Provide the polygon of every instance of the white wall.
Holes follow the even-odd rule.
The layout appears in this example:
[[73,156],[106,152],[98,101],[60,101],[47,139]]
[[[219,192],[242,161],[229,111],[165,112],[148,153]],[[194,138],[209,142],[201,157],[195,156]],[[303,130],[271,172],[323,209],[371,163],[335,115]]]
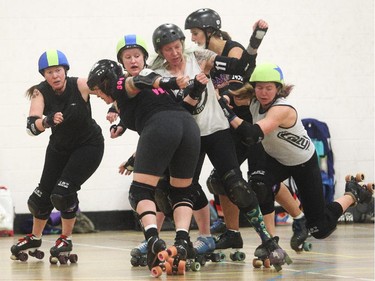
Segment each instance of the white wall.
[[[115,59],[115,48],[118,40],[126,33],[138,33],[148,40],[149,52],[153,53],[151,37],[154,29],[161,24],[168,22],[175,23],[183,29],[186,16],[198,8],[207,7],[215,9],[222,17],[222,29],[229,32],[235,40],[247,45],[253,23],[261,17],[269,22],[270,28],[259,50],[258,62],[271,61],[281,65],[287,82],[296,85],[290,97],[299,110],[300,118],[311,117],[327,122],[331,131],[334,152],[337,181],[336,197],[343,193],[344,178],[347,173],[365,172],[369,180],[374,181],[374,0],[336,0],[326,1],[280,0],[256,1],[244,0],[230,1],[218,0],[214,1],[204,0],[180,1],[166,0],[160,1],[142,0],[134,1],[106,0],[67,0],[56,2],[46,0],[28,1],[17,0],[7,1],[1,0],[0,17],[0,86],[1,90],[0,117],[0,184],[11,188],[17,213],[28,213],[26,202],[29,195],[37,185],[41,174],[48,134],[32,137],[28,136],[25,131],[26,118],[28,114],[29,102],[24,96],[25,90],[42,79],[37,70],[37,61],[42,52],[51,48],[61,49],[67,56],[71,65],[70,76],[86,76],[94,62],[102,58]],[[106,148],[104,158],[98,170],[84,185],[79,195],[82,210],[93,211],[130,209],[127,198],[127,191],[132,178],[118,175],[117,166],[135,150],[138,135],[128,131],[121,139],[113,140],[108,137],[108,124],[105,118],[107,107],[104,103],[92,97],[93,116],[102,127],[106,138]],[[211,165],[207,159],[201,178],[202,186],[211,169]],[[190,41],[190,33],[186,31],[187,41]]]

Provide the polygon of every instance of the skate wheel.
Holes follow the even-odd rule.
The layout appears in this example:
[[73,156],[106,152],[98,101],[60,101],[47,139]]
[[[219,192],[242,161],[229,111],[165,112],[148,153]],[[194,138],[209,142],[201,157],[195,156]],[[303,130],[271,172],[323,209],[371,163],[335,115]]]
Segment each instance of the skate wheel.
[[282,269],[281,265],[277,264],[273,264],[273,265],[277,272],[282,270]]
[[211,255],[211,260],[214,262],[220,262],[220,255],[218,253],[214,253],[212,254]]
[[139,266],[139,263],[138,258],[134,257],[132,257],[130,261],[131,265],[135,267]]
[[307,242],[304,242],[303,246],[303,250],[307,251],[311,251],[312,247],[312,244]]
[[75,254],[71,254],[70,256],[69,254],[69,259],[70,263],[77,263],[78,259],[78,256]]
[[351,181],[354,177],[352,175],[348,175],[346,176],[345,177],[345,181],[347,182]]
[[162,271],[163,272],[161,267],[160,266],[156,266],[152,268],[151,271],[151,275],[154,277],[158,277],[162,275]]
[[372,194],[373,193],[375,188],[375,184],[373,183],[367,183],[366,188],[367,186],[368,192],[369,190]]
[[28,256],[27,253],[22,252],[20,253],[19,253],[17,257],[20,261],[24,262],[28,260]]
[[164,269],[167,275],[172,275],[173,273],[172,269],[172,265],[169,263],[165,263],[164,265]]
[[58,261],[57,257],[50,256],[49,260],[51,264],[57,264],[58,262]]
[[253,259],[253,267],[256,268],[260,268],[263,264],[263,262],[259,259],[255,259],[257,258]]
[[360,182],[364,180],[365,178],[364,174],[362,173],[357,173],[355,179],[357,182]]
[[219,254],[220,260],[220,261],[224,261],[226,258],[226,257],[225,253],[221,253]]
[[62,264],[63,266],[63,264],[67,264],[68,258],[67,256],[61,255],[58,257],[58,259],[61,265]]
[[10,258],[12,260],[17,260],[17,257],[15,255],[11,255]]
[[195,261],[200,263],[201,266],[204,266],[206,264],[206,260],[207,261],[205,256],[197,256],[195,260]]
[[169,257],[166,262],[170,264],[172,266],[173,266],[174,260],[174,259],[175,258]]
[[263,266],[266,268],[270,268],[271,266],[270,258],[269,260],[268,258],[263,261]]
[[193,271],[199,271],[201,268],[201,264],[198,262],[192,262],[190,266],[190,269]]
[[167,250],[163,250],[165,251],[162,251],[158,253],[158,257],[159,261],[166,261],[169,256],[169,252],[168,254]]
[[29,251],[29,255],[34,257],[38,259],[43,259],[45,254],[44,253],[43,251],[36,250],[33,252]]
[[182,260],[180,260],[178,264],[177,273],[179,275],[183,275],[185,274],[186,266],[186,261]]
[[142,257],[141,259],[140,257],[139,264],[141,267],[147,266],[147,258]]

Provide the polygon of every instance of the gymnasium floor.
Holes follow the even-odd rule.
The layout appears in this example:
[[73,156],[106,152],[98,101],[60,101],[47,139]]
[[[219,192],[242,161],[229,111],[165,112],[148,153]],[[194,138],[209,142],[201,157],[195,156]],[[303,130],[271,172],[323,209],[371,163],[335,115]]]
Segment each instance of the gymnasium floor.
[[[340,224],[335,232],[328,238],[324,240],[309,239],[313,244],[311,251],[298,254],[289,248],[289,238],[292,232],[290,226],[278,226],[276,230],[281,237],[280,245],[288,252],[293,261],[291,265],[284,265],[281,271],[277,272],[273,269],[255,269],[252,265],[252,254],[260,242],[255,233],[250,227],[241,229],[245,244],[244,251],[247,255],[246,260],[242,262],[225,261],[217,263],[209,262],[197,272],[189,271],[184,275],[163,275],[156,279],[165,280],[233,280],[239,281],[246,280],[351,280],[374,280],[374,224]],[[0,280],[144,280],[156,280],[150,274],[146,267],[132,267],[130,263],[130,251],[144,238],[140,232],[132,231],[118,231],[114,232],[102,232],[87,234],[77,234],[73,235],[74,251],[78,256],[77,264],[51,265],[48,260],[49,256],[49,250],[57,236],[53,235],[43,236],[43,244],[41,249],[47,253],[43,260],[38,260],[30,256],[27,262],[14,261],[10,259],[10,246],[16,242],[19,237],[0,237]],[[170,231],[163,231],[160,236],[169,243],[172,243],[174,233]],[[197,231],[191,231],[192,241],[197,237]]]

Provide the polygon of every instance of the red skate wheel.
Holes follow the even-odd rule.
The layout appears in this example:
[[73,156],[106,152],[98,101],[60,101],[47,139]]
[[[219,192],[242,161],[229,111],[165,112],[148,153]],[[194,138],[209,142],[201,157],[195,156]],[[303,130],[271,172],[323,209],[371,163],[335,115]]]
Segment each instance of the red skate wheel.
[[62,264],[67,264],[68,258],[67,256],[61,255],[58,257],[58,259],[61,265]]
[[169,253],[165,250],[163,251],[162,251],[158,253],[158,257],[159,261],[163,261],[167,260],[168,256],[169,258]]
[[271,266],[271,264],[270,259],[265,259],[263,262],[263,266],[266,268],[270,268]]
[[171,275],[173,274],[172,269],[172,265],[170,263],[166,262],[164,265],[165,267],[165,271],[167,275]]
[[186,261],[182,260],[180,261],[179,262],[177,272],[178,275],[183,275],[185,274],[186,266]]
[[156,266],[152,268],[151,271],[151,275],[154,277],[158,277],[162,275],[162,271],[163,272],[161,267],[160,266]]

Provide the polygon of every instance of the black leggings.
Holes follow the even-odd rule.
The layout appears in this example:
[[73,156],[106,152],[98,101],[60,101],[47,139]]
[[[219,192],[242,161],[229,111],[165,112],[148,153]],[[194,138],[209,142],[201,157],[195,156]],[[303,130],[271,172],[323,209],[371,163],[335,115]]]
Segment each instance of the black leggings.
[[[45,210],[49,209],[51,213],[53,206],[50,200],[50,196],[52,193],[63,194],[73,194],[80,190],[81,186],[96,170],[101,162],[104,151],[104,143],[96,145],[83,145],[69,152],[63,152],[55,150],[51,145],[47,146],[44,166],[39,186],[36,188],[42,192],[40,197],[35,196],[35,190],[30,198],[36,199],[36,203],[41,210]],[[62,212],[62,217],[65,217]],[[63,186],[68,188],[61,187]]]

